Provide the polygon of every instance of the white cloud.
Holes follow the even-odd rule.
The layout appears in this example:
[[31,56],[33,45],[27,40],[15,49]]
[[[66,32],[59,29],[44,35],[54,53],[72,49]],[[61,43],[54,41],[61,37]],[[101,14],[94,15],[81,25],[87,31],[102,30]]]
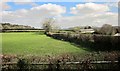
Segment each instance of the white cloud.
[[120,0],[84,0],[82,1],[89,2],[119,2]]
[[61,28],[66,28],[76,26],[84,26],[88,25],[93,26],[102,26],[104,24],[118,25],[118,15],[117,13],[107,12],[109,11],[109,7],[107,5],[103,4],[88,3],[84,4],[79,4],[75,6],[77,7],[72,7],[71,9],[71,13],[76,14],[72,16],[63,16],[62,14],[66,13],[66,8],[62,6],[54,4],[48,3],[50,4],[45,4],[38,6],[32,7],[32,8],[28,10],[29,9],[22,9],[15,11],[4,11],[3,14],[1,14],[3,17],[2,21],[5,22],[15,23],[17,24],[30,25],[36,27],[42,26],[40,25],[41,21],[43,21],[43,18],[48,17],[55,17],[57,18],[55,24],[61,26]]
[[61,15],[62,14],[66,12],[66,8],[62,6],[54,4],[48,3],[50,4],[44,4],[39,6],[33,7],[32,8],[28,10],[26,9],[22,9],[15,11],[4,11],[2,15],[2,21],[4,22],[17,23],[18,24],[31,25],[35,27],[38,27],[42,19],[46,17],[60,17]]
[[0,22],[2,22],[2,11],[7,10],[11,8],[6,2],[10,0],[3,0],[5,1],[0,1]]
[[0,10],[0,11],[7,10],[11,8],[6,2],[0,2],[0,7],[1,5]]
[[32,2],[13,2],[17,5],[29,5],[34,6],[38,6],[36,3]]
[[33,0],[11,0],[11,2],[34,2],[32,1],[36,2]]
[[77,4],[76,7],[72,7],[71,9],[71,13],[74,14],[78,14],[76,15],[81,14],[79,15],[84,14],[98,13],[109,11],[109,7],[108,6],[104,4],[100,4],[90,3],[87,3],[83,4]]
[[1,0],[1,2],[10,2],[12,0]]
[[109,5],[107,6],[114,7],[118,7],[118,2],[111,2],[113,3],[109,2],[105,4]]
[[65,27],[69,28],[67,27],[80,26],[84,26],[88,25],[95,26],[102,26],[104,24],[118,25],[118,14],[116,13],[109,12],[110,10],[109,6],[106,4],[102,4],[90,3],[87,3],[83,4],[78,4],[74,7],[71,7],[70,9],[72,14],[74,14],[73,16],[63,17],[59,18],[59,22],[58,23],[61,27],[65,28]]
[[59,22],[58,20],[57,25],[58,23],[61,27],[66,28],[72,27],[75,26],[84,26],[88,25],[93,26],[99,26],[99,27],[103,25],[104,24],[110,24],[116,26],[114,25],[118,25],[118,14],[117,13],[105,12],[107,13],[97,14],[92,14],[80,16],[79,15],[66,17],[59,18]]

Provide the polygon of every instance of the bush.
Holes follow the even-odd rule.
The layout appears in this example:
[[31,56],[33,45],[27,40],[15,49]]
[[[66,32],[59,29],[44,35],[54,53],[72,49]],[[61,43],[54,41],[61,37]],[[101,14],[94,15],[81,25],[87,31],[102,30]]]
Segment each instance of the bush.
[[28,68],[29,66],[29,64],[27,60],[23,59],[19,59],[17,63],[18,71],[22,71],[26,69],[30,69]]
[[62,33],[64,34],[60,33],[55,33],[57,34],[52,34],[51,37],[56,38],[54,39],[69,41],[69,42],[77,44],[85,47],[89,47],[96,50],[120,50],[120,37],[118,36],[103,35],[99,35],[85,34],[81,34],[67,33]]

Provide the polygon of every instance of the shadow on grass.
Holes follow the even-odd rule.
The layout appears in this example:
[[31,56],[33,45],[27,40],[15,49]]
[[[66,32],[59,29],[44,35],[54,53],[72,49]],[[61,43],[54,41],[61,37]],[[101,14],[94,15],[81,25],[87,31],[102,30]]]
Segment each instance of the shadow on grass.
[[81,48],[86,51],[90,51],[90,52],[95,50],[91,49],[91,47],[90,46],[86,46],[82,45],[69,42],[70,44],[79,48]]
[[100,51],[120,51],[120,49],[119,44],[116,44],[116,46],[112,46],[112,44],[106,43],[105,43],[102,45],[98,43],[91,42],[87,42],[75,43],[71,43],[70,41],[71,44],[79,48],[82,48],[87,51],[97,51],[95,52]]
[[53,39],[64,41],[68,42],[72,45],[77,46],[75,47],[81,48],[87,51],[96,51],[94,52],[103,51],[120,51],[120,46],[119,48],[120,44],[116,44],[116,46],[113,46],[113,45],[109,43],[105,43],[103,42],[101,46],[101,43],[89,42],[91,41],[86,42],[72,41],[59,39],[54,38],[50,37]]

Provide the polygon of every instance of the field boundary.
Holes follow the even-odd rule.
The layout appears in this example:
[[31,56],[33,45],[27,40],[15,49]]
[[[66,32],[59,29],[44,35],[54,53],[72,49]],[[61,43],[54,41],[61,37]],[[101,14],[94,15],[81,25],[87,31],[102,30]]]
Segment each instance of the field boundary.
[[[65,62],[65,64],[82,64],[88,62],[92,64],[105,64],[114,63],[118,63],[120,61],[88,61],[84,62]],[[50,63],[29,63],[32,65],[48,65],[52,63]],[[5,63],[2,63],[2,65],[13,65],[18,63],[16,62],[9,62]],[[59,63],[57,64],[61,64],[63,63]]]
[[[8,71],[11,70],[32,70],[30,69],[35,70],[41,70],[39,71],[43,70],[44,71],[44,70],[53,71],[55,70],[60,71],[67,70],[67,71],[71,70],[69,71],[74,70],[98,70],[96,69],[108,70],[112,71],[113,70],[119,70],[120,66],[120,65],[119,61],[83,61],[81,62],[63,62],[49,63],[36,63],[22,64],[23,65],[19,67],[18,63],[2,63],[2,70]],[[28,66],[29,67],[24,67],[24,66]]]

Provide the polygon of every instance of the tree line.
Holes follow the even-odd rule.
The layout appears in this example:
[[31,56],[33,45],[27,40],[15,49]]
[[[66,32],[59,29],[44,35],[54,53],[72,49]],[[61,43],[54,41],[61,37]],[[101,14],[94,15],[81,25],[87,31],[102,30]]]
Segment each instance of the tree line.
[[[66,29],[68,30],[76,33],[80,33],[81,31],[81,29],[93,29],[95,31],[94,34],[109,35],[115,35],[116,33],[120,33],[120,26],[113,26],[109,24],[103,24],[103,26],[101,27],[96,27],[88,26],[82,27],[78,26]],[[53,32],[51,31],[56,30],[56,29],[54,29],[53,24],[55,23],[55,19],[51,18],[48,18],[44,20],[42,24],[43,26],[44,31],[45,29],[45,34],[48,33]],[[58,29],[57,30],[61,30],[62,29]],[[58,32],[59,32],[60,31],[58,31]]]
[[12,30],[25,29],[35,29],[35,28],[30,26],[20,25],[8,23],[0,23],[0,29],[5,30]]

